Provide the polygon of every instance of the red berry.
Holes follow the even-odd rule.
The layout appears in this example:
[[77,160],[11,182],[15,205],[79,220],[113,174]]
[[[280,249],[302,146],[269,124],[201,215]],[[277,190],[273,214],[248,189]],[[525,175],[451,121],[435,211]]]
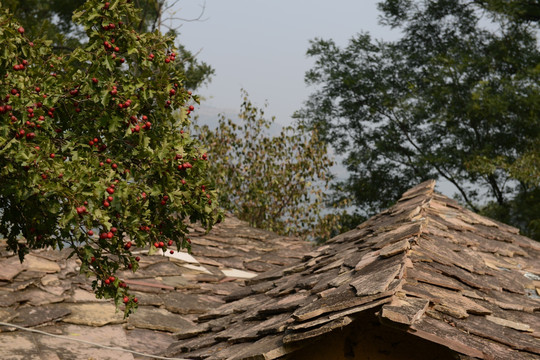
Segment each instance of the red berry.
[[134,259],[138,262],[140,261],[140,257],[138,256]]
[[105,284],[109,285],[110,284],[110,280],[109,279],[105,279],[104,283],[105,281]]
[[173,243],[173,241],[171,240],[168,241],[168,246],[171,246]]
[[26,31],[25,30],[22,26],[18,28],[17,31],[21,34],[22,34]]
[[189,108],[190,111],[193,111],[194,110],[194,106],[192,105],[190,105]]
[[51,160],[53,158],[55,158],[55,154],[53,153],[51,153],[50,156]]
[[94,77],[93,79],[92,77],[92,82],[96,84],[97,84],[99,80],[98,79]]
[[94,234],[95,233],[91,230],[89,230],[88,233],[89,236],[93,236]]
[[114,169],[117,169],[118,167],[119,166],[115,163],[114,163],[110,166]]
[[108,207],[110,206],[110,203],[106,201],[103,201],[103,206]]

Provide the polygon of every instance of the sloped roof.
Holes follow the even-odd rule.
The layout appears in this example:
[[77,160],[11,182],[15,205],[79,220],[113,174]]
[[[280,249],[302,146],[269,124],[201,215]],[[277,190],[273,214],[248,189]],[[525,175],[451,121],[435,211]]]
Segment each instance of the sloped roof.
[[[239,289],[245,280],[262,272],[279,268],[300,260],[303,254],[312,249],[309,244],[299,239],[282,237],[270,232],[249,227],[246,223],[228,215],[222,224],[216,225],[208,235],[198,226],[191,227],[192,255],[183,252],[167,253],[163,256],[148,256],[147,251],[141,250],[140,268],[136,273],[126,272],[119,274],[139,299],[139,310],[126,321],[111,301],[96,300],[91,288],[92,279],[79,274],[79,262],[73,258],[67,259],[70,249],[60,251],[46,250],[32,251],[21,265],[16,256],[6,251],[6,242],[0,239],[0,321],[45,332],[150,354],[162,352],[178,337],[191,337],[208,330],[207,325],[195,323],[196,317],[224,304],[224,298]],[[0,326],[0,359],[128,359],[141,358],[131,353],[115,351],[39,334],[26,332],[10,327]]]
[[207,331],[192,338],[180,340],[165,351],[166,355],[200,359],[275,359],[300,349],[312,340],[353,323],[359,314],[376,310],[381,323],[441,345],[466,356],[483,359],[540,359],[540,244],[520,235],[517,229],[485,218],[463,208],[454,201],[434,192],[435,181],[428,181],[406,192],[395,206],[372,218],[355,229],[332,239],[322,246],[303,256],[301,261],[260,275],[248,281],[246,287],[231,295],[228,302],[197,318],[196,325],[206,327]]

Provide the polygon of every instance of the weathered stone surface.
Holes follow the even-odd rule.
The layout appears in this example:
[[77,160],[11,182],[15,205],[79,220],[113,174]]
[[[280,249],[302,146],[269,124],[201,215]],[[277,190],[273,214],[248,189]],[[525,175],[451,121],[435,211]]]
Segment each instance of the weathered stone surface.
[[51,305],[47,305],[41,306],[39,308],[35,307],[28,308],[24,307],[18,309],[16,316],[12,321],[13,324],[26,327],[32,327],[56,320],[60,319],[70,314],[72,312],[62,304],[55,304]]
[[225,302],[216,297],[204,294],[193,294],[182,292],[171,292],[158,297],[164,302],[162,306],[173,313],[184,314],[202,314],[207,312],[211,309],[214,309],[222,305]]
[[393,256],[398,254],[404,252],[410,248],[409,239],[405,239],[398,242],[385,247],[381,249],[380,254],[381,257],[385,258]]
[[150,307],[146,307],[140,306],[137,312],[128,318],[128,325],[137,328],[164,331],[180,334],[180,333],[185,334],[186,337],[192,337],[207,330],[205,326],[199,326],[179,315],[170,312],[164,309],[157,309]]
[[13,256],[6,259],[0,260],[0,280],[12,281],[12,279],[25,269],[19,260],[18,257]]
[[160,355],[170,344],[174,342],[174,338],[170,333],[152,330],[142,329],[136,329],[130,330],[125,330],[126,337],[128,342],[125,346],[136,351],[151,354]]
[[66,308],[71,311],[70,315],[62,319],[63,322],[80,325],[95,326],[100,327],[109,324],[119,324],[124,322],[122,312],[118,311],[114,305],[109,303],[82,303],[80,304],[65,304]]
[[24,268],[28,270],[49,273],[53,273],[60,272],[60,267],[56,262],[37,256],[30,254],[25,257],[23,264]]
[[399,274],[402,267],[401,259],[396,257],[396,259],[392,258],[385,260],[379,260],[375,261],[363,268],[355,275],[355,279],[349,284],[355,288],[357,296],[375,295],[376,294],[385,291],[394,278]]
[[466,287],[461,283],[450,276],[445,276],[438,272],[437,269],[439,265],[437,264],[432,264],[435,266],[432,266],[420,263],[416,263],[413,268],[407,270],[407,278],[437,286],[442,287],[449,289],[458,291],[462,290]]
[[[61,359],[89,359],[112,360],[134,360],[133,354],[123,351],[118,351],[102,348],[84,343],[46,336],[35,336],[39,349],[46,352],[55,354]],[[126,349],[128,342],[124,329],[120,326],[93,327],[85,326],[69,325],[62,328],[64,336],[74,339],[87,341],[116,348]]]
[[519,331],[529,332],[533,332],[532,328],[529,325],[497,317],[489,315],[488,316],[487,314],[486,319],[499,325],[505,326]]
[[305,322],[295,323],[289,326],[288,325],[288,329],[295,330],[304,329],[308,329],[316,327],[346,316],[353,315],[364,311],[370,309],[375,308],[391,301],[391,297],[379,299],[356,307],[351,307],[341,311],[328,314],[315,318],[315,320],[310,320]]
[[172,287],[176,289],[189,287],[190,283],[185,277],[181,276],[166,276],[160,278],[160,282],[165,285]]
[[530,352],[540,356],[540,341],[527,334],[525,334],[510,327],[489,320],[485,317],[479,316],[471,316],[467,318],[455,321],[458,328],[483,338],[492,340],[508,346],[512,348]]
[[[78,262],[65,259],[66,254],[57,255],[39,251],[32,253],[34,268],[24,268],[0,277],[0,318],[10,319],[10,312],[60,306],[73,312],[66,316],[43,313],[41,319],[30,316],[22,320],[54,333],[64,333],[70,321],[80,323],[73,336],[99,335],[102,330],[115,329],[109,336],[125,340],[125,345],[136,350],[182,358],[221,359],[269,359],[288,355],[292,348],[305,346],[315,339],[345,333],[356,318],[355,328],[369,315],[375,321],[374,313],[379,314],[380,328],[392,327],[445,347],[464,358],[529,360],[538,357],[540,303],[536,291],[540,286],[540,245],[518,234],[517,230],[471,213],[452,200],[433,192],[434,182],[426,182],[409,191],[395,206],[373,217],[350,232],[340,235],[315,249],[297,239],[279,237],[269,232],[250,228],[244,222],[228,217],[208,234],[199,225],[190,226],[193,254],[179,253],[172,257],[165,254],[148,255],[147,250],[137,248],[141,267],[136,274],[124,270],[117,277],[126,281],[139,299],[140,310],[126,322],[109,301],[97,302],[90,286],[92,280],[78,274]],[[92,347],[64,352],[47,345],[35,344],[37,338],[31,337],[24,358],[86,359],[94,354]],[[8,260],[5,243],[0,240],[0,262]],[[114,351],[99,354],[99,359],[119,358]],[[55,321],[55,316],[64,316],[62,321]],[[19,349],[14,358],[24,353]],[[61,270],[50,264],[55,261]]]
[[15,297],[11,291],[1,291],[0,289],[0,308],[4,307],[9,307],[17,303],[18,302],[18,298],[16,296]]
[[461,293],[430,285],[430,284],[419,283],[415,284],[406,283],[402,288],[409,294],[427,299],[436,304],[440,304],[452,308],[460,308],[470,314],[485,315],[491,314],[491,311],[474,301],[462,295]]
[[388,297],[391,293],[380,293],[375,295],[359,297],[355,296],[354,291],[347,286],[334,294],[326,298],[322,298],[301,307],[292,314],[296,321],[305,321],[327,313],[338,311],[355,307],[369,303],[384,297]]
[[41,360],[40,354],[40,350],[34,341],[33,334],[29,333],[15,332],[8,333],[0,332],[0,358],[3,359],[17,359],[15,360],[32,359]]
[[10,308],[0,308],[0,321],[3,322],[9,322],[14,318],[18,315],[17,314],[15,310]]
[[68,280],[60,280],[57,275],[50,274],[43,277],[42,276],[39,288],[54,295],[60,296],[64,294],[66,290],[71,289],[72,283]]
[[315,296],[306,291],[301,291],[303,292],[296,293],[283,297],[274,303],[258,310],[258,314],[263,316],[267,316],[273,314],[279,314],[285,312],[289,312],[293,311],[302,305],[306,305],[311,303],[315,300]]
[[167,261],[161,261],[150,265],[144,268],[144,271],[136,272],[133,277],[143,277],[147,278],[154,277],[173,276],[181,274],[181,268],[173,262]]
[[319,327],[303,332],[290,334],[283,336],[283,343],[286,344],[293,343],[308,339],[313,338],[318,336],[332,331],[337,328],[345,327],[352,322],[352,318],[346,316],[325,324]]
[[55,295],[45,291],[35,288],[31,288],[29,287],[15,294],[15,298],[16,298],[18,302],[26,302],[30,305],[35,306],[39,306],[47,304],[61,302],[67,297]]
[[81,302],[105,302],[108,300],[102,299],[97,299],[95,293],[78,288],[74,288],[73,291],[72,296],[65,300],[68,302],[80,303]]
[[240,270],[238,269],[221,269],[224,275],[230,277],[235,278],[250,279],[256,276],[257,276],[257,274],[252,272]]
[[380,316],[385,319],[395,323],[406,325],[411,325],[419,320],[424,314],[429,304],[429,300],[416,298],[401,298],[395,297],[391,303],[383,306]]
[[30,280],[19,281],[15,281],[7,283],[5,285],[0,287],[1,292],[2,291],[8,291],[13,292],[20,291],[25,289],[31,285],[33,285],[38,282],[38,279],[28,279]]

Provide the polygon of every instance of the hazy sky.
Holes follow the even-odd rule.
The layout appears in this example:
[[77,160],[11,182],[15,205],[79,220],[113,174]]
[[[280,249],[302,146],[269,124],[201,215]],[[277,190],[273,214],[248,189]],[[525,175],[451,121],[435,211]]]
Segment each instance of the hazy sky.
[[[269,105],[266,115],[275,116],[278,124],[287,125],[292,122],[291,115],[302,106],[312,91],[304,82],[304,73],[312,67],[313,60],[306,56],[310,40],[315,38],[332,39],[340,46],[346,45],[350,38],[358,33],[369,32],[375,39],[396,40],[400,33],[378,24],[379,13],[377,6],[379,0],[180,0],[175,8],[176,16],[184,18],[197,18],[205,3],[204,21],[182,22],[179,41],[192,51],[199,52],[198,57],[215,68],[216,74],[208,86],[197,91],[206,98],[197,111],[203,123],[215,122],[219,112],[233,118],[239,111],[241,101],[240,88],[247,90],[254,105],[262,106],[267,99]],[[437,185],[438,190],[449,196],[456,190],[448,182],[440,181]],[[342,180],[349,176],[342,165],[333,166],[333,173]]]
[[300,108],[311,92],[304,82],[304,73],[311,68],[313,60],[306,57],[309,41],[317,37],[334,40],[342,46],[356,33],[367,31],[377,38],[393,39],[395,35],[388,29],[377,24],[378,13],[375,0],[206,0],[180,0],[175,8],[177,17],[194,18],[198,16],[202,5],[206,4],[203,21],[182,23],[179,40],[191,50],[199,53],[198,58],[208,63],[215,68],[216,74],[209,85],[198,92],[206,98],[199,112],[205,120],[220,112],[235,114],[239,111],[241,101],[239,89],[244,88],[250,95],[251,100],[261,107],[267,99],[270,106],[267,114],[276,116],[276,120],[282,124],[290,124],[292,113]]

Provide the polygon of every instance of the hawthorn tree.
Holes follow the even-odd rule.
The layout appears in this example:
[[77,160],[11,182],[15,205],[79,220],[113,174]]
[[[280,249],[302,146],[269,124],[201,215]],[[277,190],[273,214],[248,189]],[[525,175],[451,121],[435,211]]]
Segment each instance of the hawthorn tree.
[[275,123],[275,118],[265,118],[266,103],[263,108],[256,107],[249,99],[247,92],[242,91],[242,101],[238,123],[220,114],[217,128],[211,128],[206,125],[194,128],[202,143],[209,149],[208,153],[212,160],[210,166],[212,175],[220,194],[220,205],[251,225],[260,228],[276,232],[283,235],[293,235],[311,238],[326,238],[337,225],[338,214],[324,214],[325,203],[328,199],[328,187],[332,179],[331,170],[333,162],[327,151],[327,146],[321,142],[316,129],[308,130],[304,127],[287,126],[280,129],[278,135],[272,135],[269,130]]
[[162,36],[159,32],[145,33],[134,30],[140,20],[130,0],[89,0],[73,16],[74,21],[86,30],[88,43],[58,57],[51,48],[49,40],[28,38],[24,29],[3,7],[0,16],[0,199],[0,231],[7,239],[8,247],[23,259],[30,249],[70,246],[81,261],[81,272],[96,275],[92,285],[98,297],[113,298],[118,306],[124,302],[126,317],[137,305],[126,284],[114,275],[118,269],[137,269],[139,260],[130,253],[134,246],[166,249],[174,243],[178,249],[189,247],[186,220],[199,221],[208,229],[222,216],[217,209],[216,193],[208,178],[207,157],[197,142],[185,132],[193,105],[198,99],[185,89],[183,72],[175,66],[176,56],[172,37]]
[[[56,53],[70,53],[76,48],[83,46],[87,42],[87,37],[83,27],[75,23],[72,19],[72,15],[75,10],[84,4],[86,0],[2,0],[3,6],[11,11],[25,29],[25,34],[30,38],[43,37],[52,41],[51,46]],[[153,32],[157,30],[166,30],[168,36],[178,36],[178,28],[166,26],[167,20],[171,18],[170,9],[177,3],[164,0],[134,0],[133,5],[140,10],[138,22],[133,24],[134,29],[139,32]],[[176,60],[173,65],[185,73],[184,87],[193,90],[210,81],[215,71],[210,65],[197,59],[196,55],[181,44],[176,42]],[[192,19],[174,19],[178,20],[198,20],[204,11],[204,7],[198,18]]]
[[455,187],[458,198],[474,211],[483,211],[489,207],[498,209],[492,213],[500,220],[516,225],[531,236],[531,223],[540,218],[538,212],[520,207],[521,199],[529,199],[527,203],[540,204],[539,182],[527,180],[538,175],[538,161],[540,129],[540,51],[537,37],[538,23],[534,21],[534,8],[528,0],[501,1],[497,0],[463,1],[459,0],[386,0],[379,3],[382,24],[399,29],[403,37],[393,42],[375,41],[366,33],[356,35],[343,49],[330,40],[315,39],[307,53],[315,59],[315,65],[306,75],[306,82],[317,88],[296,116],[308,126],[317,126],[323,138],[333,145],[339,153],[346,154],[345,164],[350,173],[349,179],[343,183],[343,196],[354,199],[354,204],[366,214],[373,214],[391,205],[408,188],[427,178],[445,179]]

